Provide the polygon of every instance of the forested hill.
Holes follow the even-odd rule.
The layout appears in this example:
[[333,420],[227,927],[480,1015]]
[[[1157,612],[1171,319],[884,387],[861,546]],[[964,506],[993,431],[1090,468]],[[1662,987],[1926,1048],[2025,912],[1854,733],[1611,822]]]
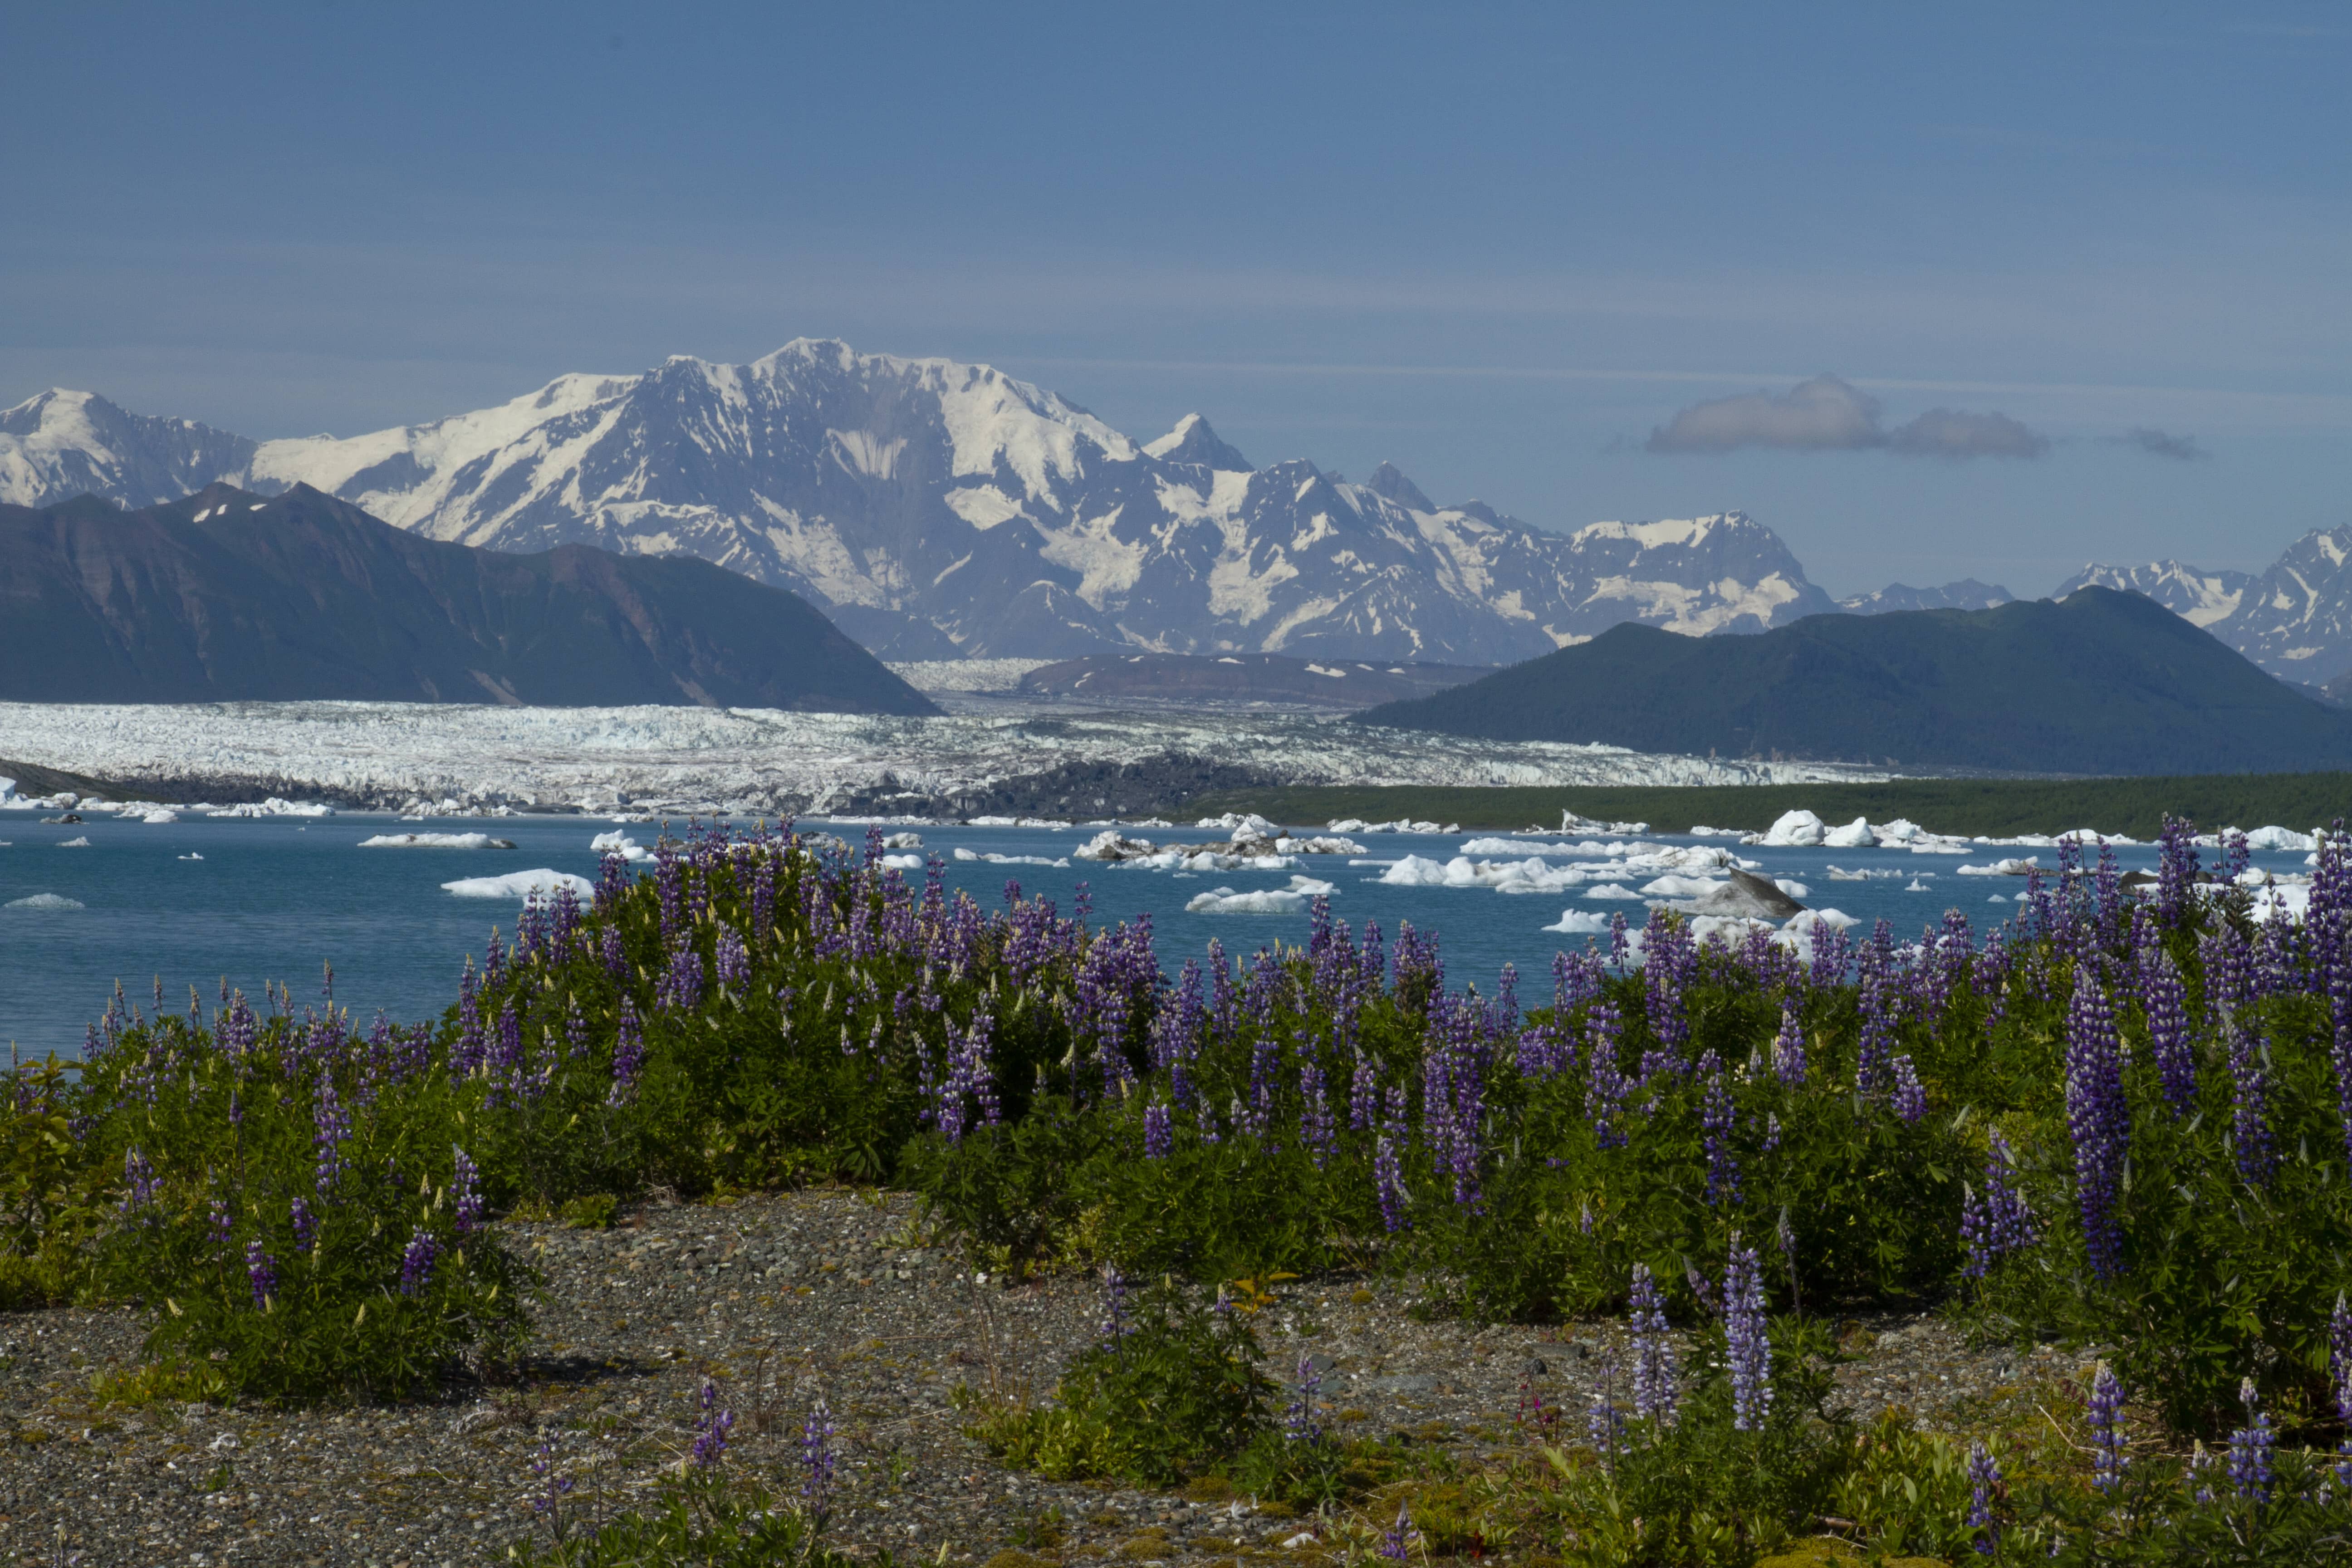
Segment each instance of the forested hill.
[[1356,716],[1365,723],[1494,739],[1610,742],[1646,751],[2092,774],[2315,770],[2352,763],[2352,716],[2299,694],[2182,617],[2137,595],[2086,586],[2063,601],[2015,602],[1979,611],[1937,609],[1873,616],[1815,616],[1751,637],[1687,637],[1632,623],[1433,697],[1386,704]]
[[87,496],[41,510],[0,506],[0,700],[131,703],[328,699],[572,705],[692,704],[901,714],[929,714],[934,708],[799,596],[694,558],[616,554],[576,543],[533,555],[493,552],[406,533],[305,485],[268,500],[218,484],[184,500],[129,512]]

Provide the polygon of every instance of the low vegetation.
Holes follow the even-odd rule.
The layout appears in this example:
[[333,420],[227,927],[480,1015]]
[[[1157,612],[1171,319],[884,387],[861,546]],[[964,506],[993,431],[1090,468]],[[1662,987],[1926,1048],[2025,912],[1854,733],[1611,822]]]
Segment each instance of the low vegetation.
[[[20,1076],[5,1121],[0,1280],[18,1306],[74,1297],[144,1311],[159,1373],[241,1399],[393,1398],[509,1358],[528,1330],[529,1270],[500,1241],[499,1211],[599,1215],[657,1184],[691,1195],[833,1179],[915,1189],[995,1274],[1090,1268],[1106,1278],[1102,1335],[1048,1394],[966,1392],[971,1434],[1013,1465],[1150,1486],[1222,1486],[1309,1516],[1326,1550],[1412,1562],[1507,1552],[1519,1560],[1748,1564],[1831,1536],[1874,1555],[2024,1562],[2315,1561],[2347,1551],[2352,1287],[2352,837],[2325,840],[2306,923],[2252,923],[2239,895],[2216,896],[2178,822],[2148,897],[2127,897],[2110,857],[2031,879],[2014,923],[1979,933],[1956,910],[1927,931],[1701,943],[1669,912],[1556,960],[1551,973],[1453,984],[1433,935],[1315,917],[1307,945],[1161,964],[1148,916],[1104,925],[1008,888],[997,910],[887,866],[877,835],[860,852],[822,837],[696,832],[634,881],[614,858],[590,903],[535,904],[459,976],[457,1003],[435,1025],[358,1024],[331,997],[114,998],[75,1074],[46,1063]],[[1477,1319],[1621,1321],[1625,1354],[1592,1410],[1522,1409],[1481,1466],[1407,1443],[1339,1437],[1310,1365],[1266,1365],[1257,1325],[1289,1278],[1339,1273],[1408,1279],[1426,1311]],[[1828,1398],[1837,1320],[1862,1306],[1939,1304],[1984,1338],[2106,1346],[2095,1384],[2050,1389],[1959,1434],[1851,1423]],[[757,1494],[721,1486],[728,1413],[712,1405],[686,1478],[656,1508],[554,1541],[551,1563],[755,1562],[825,1551],[829,1426],[811,1413],[805,1473]]]

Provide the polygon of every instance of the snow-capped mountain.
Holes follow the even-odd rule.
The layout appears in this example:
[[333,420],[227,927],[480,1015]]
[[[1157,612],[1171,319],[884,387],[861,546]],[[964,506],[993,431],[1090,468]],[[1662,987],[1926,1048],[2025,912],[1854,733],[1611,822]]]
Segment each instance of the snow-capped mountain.
[[257,448],[256,442],[186,420],[131,415],[100,395],[54,389],[0,412],[0,503],[39,507],[88,492],[134,508],[177,500],[225,475],[243,470]]
[[1874,593],[1840,599],[1837,607],[1850,614],[1872,615],[1927,609],[1987,609],[2013,601],[2014,596],[2004,587],[1968,578],[1925,589],[1896,583]]
[[[866,646],[895,658],[1019,656],[1059,658],[1125,647],[1185,653],[1258,652],[1473,664],[1510,663],[1635,619],[1689,634],[1760,629],[1832,606],[1771,531],[1738,513],[1678,521],[1597,523],[1567,535],[1538,530],[1475,502],[1439,507],[1390,466],[1355,485],[1298,459],[1255,470],[1196,414],[1158,440],[1139,444],[1065,399],[981,364],[858,353],[839,342],[798,341],[749,365],[677,357],[637,376],[571,375],[499,407],[367,436],[247,442],[173,420],[138,420],[88,395],[47,394],[0,417],[0,470],[21,505],[90,490],[136,505],[220,478],[265,494],[303,481],[404,528],[478,547],[531,552],[574,541],[625,552],[693,553],[805,595]],[[87,437],[49,411],[77,401]]]
[[2142,593],[2207,630],[2271,673],[2292,682],[2320,685],[2352,671],[2352,525],[2306,533],[2260,575],[2227,571],[2205,572],[2170,560],[2124,568],[2091,563],[2055,591],[2060,598],[2088,583]]

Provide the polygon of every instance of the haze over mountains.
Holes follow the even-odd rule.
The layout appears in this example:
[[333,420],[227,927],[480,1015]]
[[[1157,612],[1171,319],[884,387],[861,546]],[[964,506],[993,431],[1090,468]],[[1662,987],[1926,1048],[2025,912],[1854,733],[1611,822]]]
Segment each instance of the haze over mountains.
[[622,556],[576,544],[524,556],[432,541],[385,525],[349,504],[301,485],[270,500],[216,483],[186,499],[128,512],[87,497],[39,510],[0,505],[0,700],[53,702],[179,702],[337,700],[593,706],[679,704],[916,715],[937,710],[801,598],[689,557]]
[[[142,507],[223,480],[265,495],[304,482],[425,537],[514,552],[583,542],[624,554],[694,554],[804,596],[866,647],[890,658],[1074,658],[1125,650],[1494,665],[1541,655],[1631,620],[1687,634],[1763,631],[1816,613],[1984,607],[2010,600],[2008,589],[1970,581],[1829,599],[1772,531],[1738,512],[1681,521],[1595,523],[1564,534],[1533,527],[1474,501],[1439,505],[1388,464],[1357,484],[1297,459],[1257,469],[1196,414],[1157,440],[1137,442],[1060,396],[981,365],[857,353],[840,342],[801,340],[747,365],[677,357],[636,376],[567,375],[501,406],[363,436],[257,441],[184,420],[133,415],[92,394],[51,391],[0,413],[0,500],[42,506],[85,493]],[[2352,527],[2307,536],[2259,580],[2179,566],[2088,566],[2060,592],[2090,583],[2143,590],[2285,679],[2317,685],[2352,669]]]
[[2303,695],[2146,596],[2090,585],[2062,601],[2018,601],[1986,610],[1815,616],[1751,637],[1678,638],[1633,625],[1437,695],[1379,707],[1359,716],[1362,723],[1499,741],[1596,741],[1664,752],[2089,774],[2341,769],[2352,763],[2352,715]]

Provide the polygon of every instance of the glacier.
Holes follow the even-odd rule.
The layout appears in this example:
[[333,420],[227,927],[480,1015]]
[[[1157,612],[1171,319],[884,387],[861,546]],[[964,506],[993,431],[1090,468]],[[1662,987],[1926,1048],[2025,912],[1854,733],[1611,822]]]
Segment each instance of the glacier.
[[229,794],[323,797],[339,805],[420,814],[556,808],[639,816],[660,811],[813,812],[869,808],[857,804],[888,793],[948,801],[982,787],[1067,768],[1149,764],[1170,758],[1245,757],[1264,774],[1295,785],[1742,784],[1885,780],[1886,772],[1836,764],[1735,761],[1642,753],[1602,744],[1486,742],[1358,727],[1314,716],[1267,714],[887,717],[654,706],[570,709],[362,702],[261,702],[191,705],[0,704],[0,729],[13,760],[120,781],[164,802]]

